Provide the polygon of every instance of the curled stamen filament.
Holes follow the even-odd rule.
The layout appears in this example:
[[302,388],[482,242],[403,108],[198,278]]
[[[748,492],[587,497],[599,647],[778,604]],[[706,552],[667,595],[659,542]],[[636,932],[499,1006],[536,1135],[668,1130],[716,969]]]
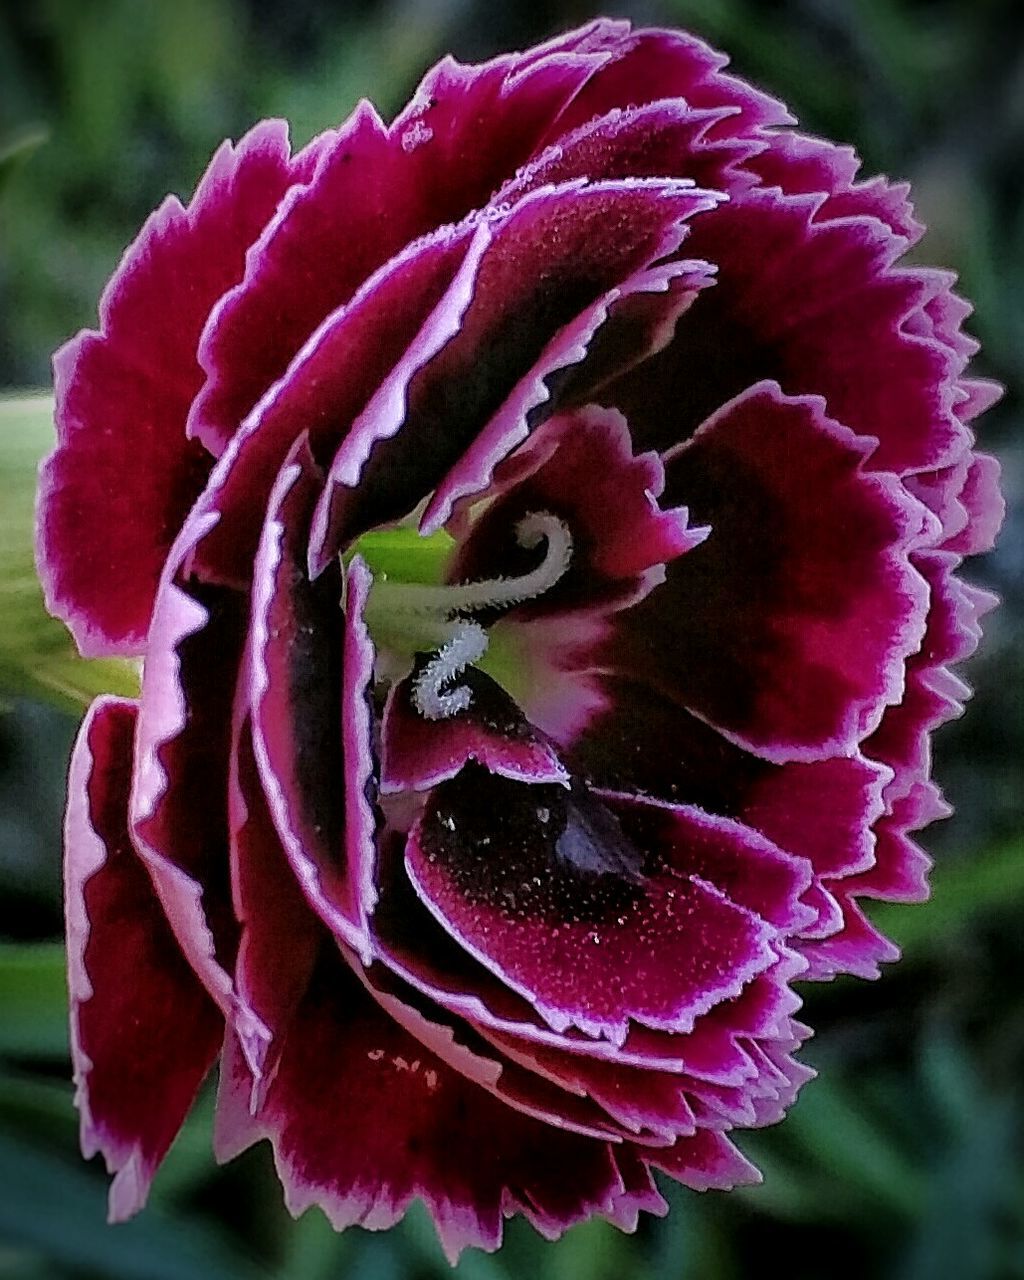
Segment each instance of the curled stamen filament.
[[471,700],[471,690],[465,685],[458,686],[444,694],[441,689],[462,673],[466,667],[478,661],[486,652],[488,641],[485,629],[476,622],[466,621],[454,625],[452,636],[414,680],[412,695],[414,704],[421,715],[428,720],[439,720],[449,718],[468,708]]
[[533,512],[524,516],[515,526],[518,545],[531,550],[545,538],[547,545],[543,559],[535,568],[518,577],[499,577],[461,584],[438,586],[384,583],[373,589],[381,605],[387,604],[402,615],[424,614],[447,617],[499,606],[512,606],[542,595],[560,580],[569,567],[573,547],[571,534],[565,522],[548,512]]
[[489,608],[515,605],[544,594],[562,578],[570,564],[573,547],[571,534],[565,522],[548,512],[529,512],[515,526],[518,544],[529,550],[546,541],[545,553],[540,563],[526,574],[444,586],[382,582],[375,583],[367,606],[367,622],[379,635],[400,637],[417,648],[439,646],[435,655],[414,680],[412,694],[415,707],[424,718],[434,720],[449,718],[470,706],[472,692],[465,685],[441,692],[470,665],[478,661],[487,650],[488,636],[483,626],[465,615]]

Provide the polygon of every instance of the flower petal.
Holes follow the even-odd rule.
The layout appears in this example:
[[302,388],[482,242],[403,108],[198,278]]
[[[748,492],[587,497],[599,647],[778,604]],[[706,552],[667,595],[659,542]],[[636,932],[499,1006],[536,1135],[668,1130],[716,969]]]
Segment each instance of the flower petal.
[[780,103],[745,82],[723,73],[729,59],[691,34],[673,30],[643,29],[609,40],[614,55],[607,65],[599,70],[556,124],[558,134],[579,126],[614,107],[679,97],[696,109],[731,107],[730,114],[717,126],[716,135],[747,137],[765,126],[792,124],[792,117]]
[[[521,1211],[551,1239],[574,1222],[598,1213],[619,1213],[629,1192],[609,1144],[564,1132],[518,1113],[453,1071],[376,1006],[338,959],[319,976],[294,1022],[262,1111],[249,1125],[249,1140],[269,1136],[290,1211],[297,1216],[312,1203],[320,1204],[337,1230],[357,1223],[374,1230],[394,1225],[417,1194],[426,1202],[451,1261],[468,1245],[493,1250],[501,1242],[503,1214]],[[237,1149],[248,1085],[243,1059],[227,1048],[222,1078],[221,1125],[235,1133]]]
[[328,457],[381,386],[400,386],[452,336],[470,299],[475,272],[490,236],[487,225],[445,228],[408,247],[367,280],[351,300],[334,311],[310,337],[282,377],[266,393],[236,433],[199,501],[199,509],[216,511],[221,519],[194,551],[191,566],[205,579],[247,589],[263,516],[275,478],[295,441],[308,430],[314,455]]
[[871,446],[825,416],[820,400],[785,396],[774,383],[753,386],[705,424],[692,440],[666,458],[667,498],[686,503],[698,521],[713,528],[705,544],[668,565],[666,583],[637,606],[613,617],[614,634],[592,666],[605,660],[622,673],[643,672],[645,681],[749,750],[777,763],[853,753],[859,741],[879,723],[885,707],[901,698],[904,660],[920,646],[927,604],[927,586],[911,567],[906,553],[920,539],[924,511],[893,478],[866,473],[862,466]]
[[442,721],[427,720],[414,705],[415,682],[429,658],[420,654],[412,674],[391,687],[385,707],[381,731],[381,791],[385,794],[427,790],[457,775],[468,761],[472,759],[496,775],[526,783],[568,783],[568,775],[551,743],[529,723],[510,696],[484,673],[470,666],[458,680],[471,690],[470,707]]
[[306,565],[309,526],[320,479],[305,436],[296,444],[274,487],[256,561],[250,640],[250,690],[254,750],[271,814],[286,855],[308,899],[329,929],[360,953],[365,952],[365,899],[361,899],[359,863],[369,856],[363,845],[372,845],[374,820],[366,793],[374,766],[368,741],[369,721],[365,706],[372,675],[372,650],[358,613],[367,584],[355,569],[359,604],[345,616],[340,607],[342,588],[337,568],[311,583]]
[[405,860],[414,888],[441,924],[468,952],[529,1001],[556,1031],[572,1026],[622,1044],[632,1020],[646,1026],[678,1032],[690,1030],[696,1018],[719,1002],[733,997],[774,959],[768,944],[773,930],[759,917],[702,877],[703,854],[728,847],[743,866],[746,850],[761,843],[754,833],[694,811],[679,816],[678,842],[643,853],[623,832],[616,815],[584,792],[508,782],[469,765],[458,778],[435,789],[410,836]]
[[153,1175],[177,1133],[215,1057],[222,1032],[222,1019],[180,952],[143,865],[138,861],[126,822],[136,704],[110,697],[94,702],[82,726],[71,763],[67,819],[65,880],[72,1049],[83,1152],[87,1157],[101,1151],[114,1178],[110,1191],[110,1219],[117,1222],[131,1216],[144,1206]]
[[685,508],[663,511],[657,505],[665,484],[663,464],[655,453],[633,456],[627,423],[618,412],[591,405],[574,412],[549,418],[524,445],[496,469],[485,513],[475,521],[446,570],[449,582],[471,581],[522,574],[538,556],[518,545],[515,531],[520,518],[535,511],[553,514],[565,524],[573,539],[569,566],[559,581],[537,599],[520,604],[512,615],[522,620],[551,613],[594,612],[630,605],[657,586],[664,574],[663,565],[704,542],[709,530],[689,527]]
[[192,432],[226,441],[324,318],[351,298],[361,283],[409,242],[482,206],[512,167],[528,159],[538,135],[608,55],[565,52],[525,62],[510,56],[473,69],[446,58],[428,74],[407,110],[387,129],[370,103],[363,100],[323,151],[311,182],[293,190],[248,256],[245,277],[212,314],[200,346],[200,361],[209,375],[190,417]]
[[687,252],[720,265],[717,281],[681,319],[673,343],[653,361],[608,389],[606,402],[624,410],[639,448],[666,448],[692,432],[704,418],[759,379],[776,379],[789,394],[824,395],[830,413],[853,431],[880,440],[870,466],[900,472],[932,470],[960,459],[971,442],[957,410],[961,397],[957,384],[965,359],[945,341],[914,332],[914,319],[935,295],[936,281],[926,273],[894,265],[908,243],[876,218],[863,216],[818,220],[824,195],[792,195],[757,188],[738,195],[711,218],[695,219]]
[[[666,267],[651,271],[651,264],[678,248],[686,232],[686,219],[713,206],[719,197],[679,182],[635,180],[584,185],[579,182],[533,192],[494,223],[492,243],[482,259],[472,295],[457,335],[413,377],[402,399],[387,389],[386,414],[373,403],[343,442],[334,460],[323,504],[329,508],[318,526],[326,531],[318,552],[322,561],[364,530],[406,515],[455,465],[473,471],[446,488],[446,503],[480,488],[495,463],[528,433],[526,414],[551,399],[544,379],[556,371],[579,362],[621,289],[666,288]],[[427,533],[448,518],[444,510],[432,510]],[[488,424],[473,451],[463,457],[483,424]],[[492,436],[504,443],[496,458]]]
[[235,982],[240,999],[255,1012],[267,1034],[261,1037],[246,1035],[244,1027],[233,1028],[254,1078],[254,1102],[275,1069],[287,1029],[310,982],[322,938],[322,929],[311,909],[284,854],[269,812],[252,748],[251,728],[247,714],[237,726],[231,756],[229,787],[230,856],[233,904],[241,929],[235,968]]
[[883,811],[882,789],[892,778],[891,768],[858,754],[807,762],[772,763],[745,751],[635,678],[601,676],[598,686],[604,695],[604,707],[564,752],[572,768],[583,771],[596,786],[632,791],[661,800],[695,805],[708,811],[736,818],[757,830],[787,852],[809,859],[818,876],[842,875],[867,866],[873,855],[873,826]]
[[246,1036],[261,1038],[266,1032],[235,992],[232,975],[239,929],[232,910],[227,859],[228,831],[226,804],[235,676],[242,655],[246,614],[243,598],[210,588],[195,596],[177,583],[177,566],[202,528],[188,523],[171,553],[157,597],[142,685],[129,815],[134,839],[183,953],[226,1018],[243,1028]]
[[242,276],[245,253],[291,185],[302,181],[309,158],[303,155],[289,161],[286,126],[272,121],[257,126],[235,148],[227,143],[217,152],[187,209],[170,196],[147,222],[106,289],[100,305],[100,332],[84,331],[55,356],[58,444],[41,469],[37,554],[49,610],[68,623],[83,655],[93,656],[143,651],[155,593],[169,548],[210,471],[208,451],[184,434],[189,405],[202,382],[195,346],[211,305]]

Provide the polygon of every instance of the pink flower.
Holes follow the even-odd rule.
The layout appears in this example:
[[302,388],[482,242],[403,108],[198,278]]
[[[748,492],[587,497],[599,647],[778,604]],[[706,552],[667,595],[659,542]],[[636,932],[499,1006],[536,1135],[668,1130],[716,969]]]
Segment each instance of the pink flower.
[[[95,702],[72,759],[67,826],[67,913],[74,1055],[84,1150],[107,1157],[113,1218],[135,1213],[204,1076],[220,1057],[215,1149],[222,1160],[267,1136],[292,1211],[318,1202],[336,1225],[388,1226],[421,1194],[448,1252],[500,1243],[502,1215],[521,1211],[547,1236],[595,1213],[631,1229],[640,1209],[663,1210],[652,1169],[700,1189],[755,1180],[729,1133],[779,1120],[805,1079],[794,980],[876,972],[897,951],[867,921],[860,899],[921,900],[928,862],[911,835],[946,810],[929,774],[929,736],[968,692],[948,668],[972,651],[988,598],[954,576],[963,556],[989,547],[1001,514],[994,461],[974,452],[969,424],[997,392],[964,372],[974,348],[948,274],[898,264],[919,233],[904,187],[857,179],[853,152],[791,131],[784,107],[721,69],[725,60],[688,35],[602,20],[538,48],[472,68],[444,59],[389,128],[368,105],[291,157],[284,124],[269,121],[218,152],[187,209],[169,197],[129,249],[100,303],[100,331],[82,333],[56,356],[59,444],[42,471],[38,556],[50,604],[87,653],[143,656],[141,698]],[[441,582],[402,581],[440,548],[450,548]]]

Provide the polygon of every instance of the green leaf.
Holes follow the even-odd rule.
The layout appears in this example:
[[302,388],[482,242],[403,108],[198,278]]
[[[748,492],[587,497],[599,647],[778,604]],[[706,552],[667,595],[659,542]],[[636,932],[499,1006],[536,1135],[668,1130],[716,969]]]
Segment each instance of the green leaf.
[[0,142],[0,191],[4,188],[24,162],[46,141],[49,135],[45,128],[38,126],[23,130],[14,136]]
[[82,660],[64,626],[47,614],[34,564],[34,504],[38,463],[53,444],[53,400],[47,395],[22,395],[0,398],[0,605],[5,623],[0,630],[0,695],[37,696],[77,713],[100,692],[112,692],[134,697],[138,691],[138,674],[132,663],[116,659]]
[[67,1006],[64,949],[62,944],[0,944],[0,1008],[4,1009],[0,1023],[0,1057],[62,1058],[68,1053]]
[[105,1221],[105,1182],[86,1169],[8,1133],[0,1131],[0,1237],[11,1247],[24,1249],[79,1272],[87,1271],[116,1280],[194,1280],[198,1277],[215,1276],[220,1280],[257,1280],[270,1274],[229,1245],[221,1235],[190,1216],[187,1220],[163,1214],[154,1206],[137,1220],[111,1228]]

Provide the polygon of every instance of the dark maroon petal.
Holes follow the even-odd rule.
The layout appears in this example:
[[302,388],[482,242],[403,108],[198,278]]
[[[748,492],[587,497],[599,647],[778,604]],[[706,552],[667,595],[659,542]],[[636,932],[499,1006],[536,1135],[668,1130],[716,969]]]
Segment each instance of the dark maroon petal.
[[[621,293],[661,288],[682,265],[652,269],[652,263],[677,249],[686,232],[686,219],[713,206],[718,197],[672,181],[627,180],[588,185],[575,183],[533,192],[495,223],[492,242],[480,263],[473,294],[457,336],[409,382],[406,400],[365,415],[343,442],[332,466],[317,552],[322,560],[360,531],[406,514],[459,462],[456,482],[446,486],[446,504],[485,485],[493,465],[529,432],[525,415],[545,404],[547,414],[555,408],[545,378],[584,359],[588,343]],[[432,509],[427,530],[443,524],[448,511]]]
[[675,803],[694,804],[709,811],[737,818],[787,851],[808,859],[818,875],[842,875],[867,865],[873,853],[872,827],[883,812],[882,789],[891,777],[890,769],[858,754],[805,763],[773,764],[749,753],[639,681],[603,675],[598,682],[605,704],[565,753],[571,767],[583,770],[596,786],[633,791]]
[[874,216],[818,220],[824,196],[786,195],[774,190],[755,189],[738,195],[711,218],[695,219],[687,252],[720,265],[717,282],[680,321],[673,343],[660,355],[606,391],[607,401],[625,411],[638,446],[665,449],[689,435],[703,419],[760,378],[777,380],[789,394],[823,394],[831,414],[855,432],[880,439],[871,466],[899,472],[929,470],[956,461],[971,443],[957,411],[961,396],[956,384],[965,360],[944,340],[915,333],[913,319],[934,297],[937,283],[928,273],[893,266],[907,242]]
[[679,874],[697,877],[721,891],[726,897],[774,926],[782,937],[797,932],[808,922],[810,913],[801,901],[811,882],[812,868],[806,860],[790,855],[736,822],[708,815],[698,809],[653,802],[646,798],[605,793],[601,797],[613,806],[626,834],[638,847],[658,850],[670,868]]
[[714,283],[714,270],[708,263],[678,260],[638,271],[604,295],[556,334],[530,370],[442,479],[426,507],[419,527],[428,534],[448,523],[454,512],[471,505],[489,487],[495,467],[523,440],[562,405],[591,406],[605,384],[651,357],[671,340],[679,316],[688,309],[700,291]]
[[761,1174],[723,1134],[703,1129],[693,1135],[680,1137],[671,1149],[665,1150],[656,1149],[644,1154],[650,1163],[692,1189],[701,1191],[713,1189],[725,1190],[744,1185],[755,1185],[761,1182]]
[[[757,1074],[742,1039],[771,1039],[786,1035],[792,1015],[801,1003],[788,984],[806,969],[807,961],[784,950],[767,971],[752,980],[735,999],[719,1004],[697,1019],[692,1031],[682,1036],[632,1025],[622,1045],[594,1039],[571,1027],[559,1033],[540,1019],[531,1003],[511,990],[472,957],[425,910],[390,857],[383,862],[386,878],[374,924],[374,951],[388,970],[433,1007],[462,1019],[499,1044],[509,1037],[529,1052],[533,1045],[614,1062],[618,1065],[687,1074],[694,1079],[735,1086]],[[382,979],[373,977],[375,988]]]
[[234,689],[243,649],[246,612],[243,598],[209,588],[197,597],[175,583],[175,569],[198,531],[188,525],[170,555],[156,603],[142,683],[130,811],[132,833],[182,951],[226,1017],[257,1039],[265,1034],[256,1017],[239,1000],[231,978],[239,934],[231,903],[228,861],[227,789]]
[[235,147],[226,143],[216,154],[187,209],[171,196],[148,220],[100,300],[100,332],[84,331],[55,356],[58,446],[43,466],[40,485],[38,557],[49,609],[68,623],[83,654],[139,653],[143,649],[160,572],[175,536],[208,475],[210,460],[204,447],[185,438],[187,410],[203,379],[196,358],[197,340],[213,303],[241,277],[246,252],[291,184],[302,181],[306,159],[289,160],[286,127],[279,121],[260,124]]
[[608,65],[595,74],[544,140],[551,143],[555,137],[617,107],[678,97],[696,109],[732,108],[715,129],[716,137],[746,136],[764,126],[792,123],[792,118],[781,104],[743,81],[722,73],[729,60],[689,33],[669,30],[641,30],[631,34],[621,34],[610,44],[614,55]]
[[680,1135],[693,1135],[699,1127],[698,1116],[703,1117],[708,1127],[718,1130],[740,1124],[752,1126],[776,1122],[814,1071],[795,1062],[788,1052],[799,1044],[802,1037],[791,1035],[783,1046],[771,1043],[766,1049],[756,1043],[747,1047],[747,1061],[752,1068],[738,1087],[718,1086],[680,1074],[638,1069],[620,1063],[560,1052],[516,1041],[501,1035],[488,1037],[498,1044],[510,1060],[528,1065],[545,1078],[556,1082],[571,1096],[581,1095],[591,1099],[634,1134],[646,1129],[671,1143]]
[[564,1088],[541,1075],[530,1065],[524,1066],[498,1050],[492,1038],[480,1034],[476,1027],[421,999],[397,977],[376,965],[367,970],[353,966],[359,980],[383,1011],[437,1058],[518,1112],[565,1131],[597,1139],[618,1141],[625,1136],[659,1145],[666,1141],[661,1134],[627,1129],[592,1099],[579,1094],[567,1097]]
[[223,1021],[180,952],[146,872],[138,860],[126,825],[136,704],[108,697],[94,702],[82,726],[70,767],[65,877],[72,1052],[84,1155],[102,1153],[113,1178],[108,1209],[112,1221],[122,1221],[143,1207],[155,1171],[177,1133],[218,1050]]
[[822,195],[826,197],[816,215],[818,221],[844,217],[872,216],[886,224],[896,234],[913,243],[920,239],[925,228],[915,219],[908,197],[909,183],[892,184],[881,178],[855,181],[860,163],[853,148],[791,131],[772,133],[770,144],[761,148],[743,166],[758,176],[763,187],[777,187],[788,195]]
[[454,334],[468,303],[479,258],[490,237],[488,227],[446,228],[409,247],[377,272],[310,337],[281,380],[274,384],[236,433],[200,501],[201,509],[218,512],[219,522],[196,548],[191,566],[205,578],[244,588],[250,583],[257,539],[273,483],[293,443],[308,430],[314,455],[329,456],[367,403],[381,404]]
[[526,602],[514,611],[522,619],[581,609],[593,612],[634,603],[664,579],[663,565],[703,542],[709,530],[689,527],[685,508],[663,511],[657,505],[665,484],[663,465],[655,453],[633,456],[627,423],[618,412],[593,405],[549,419],[495,472],[486,512],[473,525],[446,571],[450,582],[471,581],[524,574],[537,559],[537,551],[525,551],[516,540],[516,525],[527,513],[551,513],[566,524],[572,538],[571,560],[563,577],[537,600]]
[[731,107],[697,110],[679,98],[651,102],[641,107],[618,108],[591,120],[556,141],[501,188],[493,200],[497,204],[515,200],[543,185],[561,183],[582,177],[591,180],[631,177],[687,177],[703,188],[728,192],[751,185],[753,177],[737,167],[765,144],[749,138],[709,137],[716,127],[735,114]]
[[455,777],[470,759],[499,776],[528,783],[568,783],[568,775],[552,744],[528,722],[511,697],[484,673],[470,666],[458,681],[469,688],[472,700],[466,709],[445,720],[429,720],[420,713],[413,701],[414,683],[430,656],[420,655],[412,674],[394,685],[388,694],[381,731],[381,789],[384,794],[428,790],[443,781]]
[[368,920],[377,900],[377,840],[381,822],[378,804],[380,765],[375,753],[376,720],[373,703],[375,649],[364,616],[372,582],[370,571],[358,555],[349,564],[346,577],[344,637],[342,649],[342,696],[341,721],[344,752],[345,841],[345,868],[347,884],[347,901],[354,901],[363,947],[361,955],[366,964],[371,955],[367,942]]
[[899,704],[887,709],[877,730],[865,743],[865,752],[893,768],[896,776],[884,792],[888,800],[905,793],[916,782],[926,779],[930,771],[930,735],[937,727],[962,713],[964,702],[971,690],[947,669],[951,665],[970,657],[981,637],[979,618],[994,602],[993,597],[964,585],[955,575],[960,559],[951,553],[942,551],[915,554],[914,563],[931,590],[926,632],[920,650],[908,659],[905,693]]
[[569,1093],[590,1098],[628,1131],[635,1133],[645,1129],[673,1142],[679,1134],[695,1132],[696,1121],[686,1094],[684,1082],[679,1075],[627,1066],[611,1061],[570,1054],[492,1034],[490,1038],[510,1060],[523,1064],[546,1079],[554,1081]]
[[508,782],[470,766],[458,778],[435,789],[409,838],[405,863],[416,891],[446,930],[473,956],[531,1003],[556,1031],[572,1026],[622,1044],[631,1021],[663,1030],[688,1031],[701,1013],[736,994],[772,961],[769,925],[701,877],[704,861],[728,847],[741,863],[762,843],[751,831],[695,811],[679,812],[678,844],[643,852],[623,832],[615,815],[585,792]]
[[927,603],[927,586],[909,564],[907,553],[920,537],[924,511],[893,478],[862,470],[870,445],[827,416],[819,399],[787,397],[769,382],[751,388],[706,423],[691,442],[667,456],[667,499],[686,503],[696,520],[713,528],[706,543],[668,565],[666,582],[637,606],[613,617],[614,635],[596,661],[624,673],[643,672],[647,683],[754,752],[778,763],[851,753],[902,693],[904,660],[920,646]]
[[283,851],[268,810],[254,756],[249,719],[241,718],[232,748],[229,792],[230,856],[233,904],[241,929],[235,969],[235,984],[240,999],[253,1010],[268,1034],[263,1037],[246,1036],[243,1028],[234,1028],[257,1086],[274,1071],[285,1033],[311,979],[323,932],[304,897]]
[[219,1103],[222,1153],[228,1155],[261,1136],[270,1137],[289,1209],[296,1216],[311,1204],[319,1204],[337,1229],[357,1223],[378,1230],[396,1223],[417,1194],[427,1203],[446,1252],[453,1261],[467,1245],[493,1250],[501,1241],[503,1213],[523,1212],[543,1234],[554,1238],[572,1223],[598,1213],[614,1215],[630,1192],[608,1144],[562,1131],[519,1114],[455,1072],[378,1008],[338,960],[311,987],[287,1038],[279,1067],[258,1118],[247,1120],[248,1076],[241,1054],[226,1051]]
[[193,432],[227,439],[288,364],[309,336],[329,314],[351,298],[362,282],[410,241],[483,205],[508,173],[529,157],[540,134],[607,55],[556,53],[526,65],[510,56],[479,67],[466,67],[446,58],[427,75],[408,109],[387,129],[369,103],[362,101],[323,153],[311,182],[293,191],[248,257],[245,278],[220,304],[204,334],[199,358],[209,376],[190,418]]
[[[367,837],[364,786],[368,778],[368,747],[358,741],[357,728],[366,731],[366,717],[357,704],[366,698],[373,660],[364,661],[346,637],[346,618],[340,606],[342,587],[337,568],[310,583],[306,562],[309,525],[321,478],[304,436],[294,447],[274,486],[256,560],[249,651],[253,746],[269,808],[283,848],[304,893],[327,927],[361,953],[366,948],[356,879],[348,874],[353,850]],[[346,681],[339,657],[344,654],[352,675],[358,665],[362,682]],[[354,789],[362,797],[357,809],[349,811]]]

